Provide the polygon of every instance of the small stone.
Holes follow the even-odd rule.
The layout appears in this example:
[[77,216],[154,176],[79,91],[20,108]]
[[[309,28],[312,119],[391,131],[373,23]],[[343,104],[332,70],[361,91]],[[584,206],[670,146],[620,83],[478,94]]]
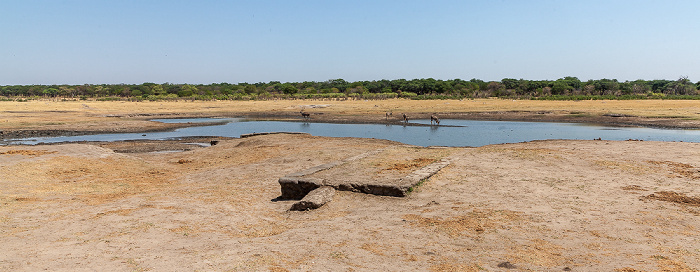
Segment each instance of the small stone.
[[323,186],[309,192],[302,200],[292,205],[291,210],[301,211],[320,208],[322,206],[331,201],[335,193],[335,189],[329,186]]
[[505,262],[503,262],[497,265],[497,267],[502,268],[511,269],[515,269],[516,267],[516,266],[507,261]]

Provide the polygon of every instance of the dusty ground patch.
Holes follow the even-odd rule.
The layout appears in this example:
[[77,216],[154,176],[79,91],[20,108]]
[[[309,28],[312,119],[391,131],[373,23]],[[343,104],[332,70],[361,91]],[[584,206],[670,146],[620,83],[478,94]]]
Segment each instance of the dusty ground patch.
[[[185,142],[129,142],[35,146],[0,146],[0,270],[15,271],[55,270],[178,271],[506,271],[510,266],[525,271],[695,271],[700,267],[700,252],[697,248],[700,207],[692,205],[699,195],[700,144],[686,143],[583,141],[546,141],[467,148],[440,150],[420,148],[396,149],[403,145],[382,140],[314,137],[303,135],[269,135],[243,139],[221,139],[219,144],[211,147],[189,145]],[[178,126],[144,121],[156,117],[242,116],[297,120],[300,108],[306,108],[314,121],[383,123],[386,111],[405,112],[415,119],[437,113],[443,118],[595,122],[665,126],[698,127],[699,108],[696,101],[513,101],[509,100],[413,101],[399,99],[383,101],[253,101],[135,102],[57,101],[0,102],[0,131],[60,130],[78,132],[141,131],[171,129]],[[315,166],[380,149],[398,151],[365,161],[376,176],[415,169],[445,155],[452,163],[425,182],[406,198],[383,197],[339,191],[332,202],[313,212],[289,212],[290,201],[273,201],[281,194],[277,178]]]
[[524,271],[674,271],[696,271],[700,266],[698,207],[656,198],[668,195],[673,199],[695,199],[700,193],[695,175],[682,174],[682,170],[700,167],[700,145],[688,143],[581,141],[543,141],[472,148],[438,149],[414,148],[369,163],[381,172],[421,166],[438,153],[448,151],[451,163],[404,198],[375,196],[338,191],[333,201],[313,212],[288,212],[290,201],[272,201],[280,195],[278,177],[304,169],[379,149],[388,150],[402,145],[382,140],[314,137],[306,135],[268,135],[242,139],[223,139],[218,145],[174,153],[150,152],[118,153],[109,148],[83,144],[39,146],[0,147],[0,245],[0,270],[27,271],[48,270],[179,271],[408,271],[506,271],[507,264]]

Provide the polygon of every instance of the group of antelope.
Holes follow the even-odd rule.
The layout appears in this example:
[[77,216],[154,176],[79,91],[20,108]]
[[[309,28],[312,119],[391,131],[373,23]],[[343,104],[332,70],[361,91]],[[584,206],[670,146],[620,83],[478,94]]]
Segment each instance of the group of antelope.
[[[431,118],[431,125],[435,124],[439,125],[440,123],[440,119],[435,115],[431,115],[430,120]],[[409,119],[407,115],[405,113],[401,113],[403,122],[408,123]],[[391,116],[393,115],[393,112],[387,112],[386,115],[386,120],[388,121]]]
[[[431,115],[430,120],[431,118],[431,125],[435,124],[438,125],[440,124],[440,119],[435,115]],[[308,120],[310,117],[310,113],[306,112],[305,112],[303,108],[300,112],[301,115],[304,120]],[[403,122],[408,124],[409,118],[405,113],[401,113]],[[392,118],[393,112],[389,111],[391,112],[386,112],[386,120],[388,121],[391,116]]]

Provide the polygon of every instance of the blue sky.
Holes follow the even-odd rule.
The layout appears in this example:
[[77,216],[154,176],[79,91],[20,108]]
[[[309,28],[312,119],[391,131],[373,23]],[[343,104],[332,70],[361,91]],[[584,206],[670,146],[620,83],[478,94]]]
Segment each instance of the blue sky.
[[504,78],[539,80],[574,76],[583,80],[609,78],[621,80],[677,79],[684,75],[694,82],[700,80],[700,1],[570,1],[566,0],[516,1],[380,1],[290,1],[72,0],[0,0],[0,85],[115,83],[139,84],[144,82],[197,84],[282,81],[286,82],[319,81],[340,78],[350,81],[413,78],[500,80]]

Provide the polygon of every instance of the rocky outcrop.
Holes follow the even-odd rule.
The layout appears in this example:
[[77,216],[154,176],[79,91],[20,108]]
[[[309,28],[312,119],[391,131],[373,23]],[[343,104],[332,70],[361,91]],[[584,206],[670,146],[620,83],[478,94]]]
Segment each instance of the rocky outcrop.
[[449,164],[448,159],[442,159],[412,172],[406,176],[390,180],[379,181],[369,177],[358,182],[355,177],[354,181],[349,181],[347,176],[338,176],[331,179],[325,178],[322,179],[313,177],[314,173],[330,169],[345,163],[361,159],[381,152],[381,150],[376,150],[346,159],[312,167],[308,169],[281,177],[278,181],[281,188],[281,194],[280,199],[302,199],[310,192],[321,187],[331,187],[336,190],[358,192],[377,195],[401,197],[406,197],[413,187],[419,184],[424,180],[430,177]]

